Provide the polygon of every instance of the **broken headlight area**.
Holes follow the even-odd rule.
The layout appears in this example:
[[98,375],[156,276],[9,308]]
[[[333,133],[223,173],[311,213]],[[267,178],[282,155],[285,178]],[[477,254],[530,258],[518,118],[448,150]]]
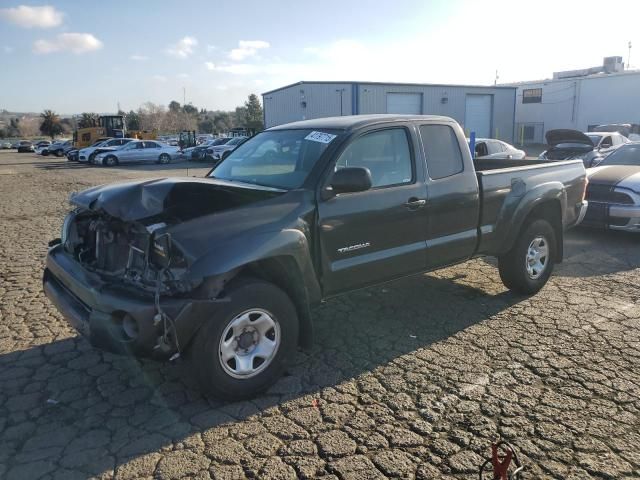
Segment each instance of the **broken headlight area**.
[[113,280],[119,280],[154,293],[158,291],[162,294],[185,293],[196,286],[182,280],[188,266],[184,257],[172,242],[170,234],[162,232],[165,224],[144,225],[138,222],[125,222],[105,214],[76,210],[68,215],[64,221],[61,236],[62,243],[66,252],[71,255],[85,268]]

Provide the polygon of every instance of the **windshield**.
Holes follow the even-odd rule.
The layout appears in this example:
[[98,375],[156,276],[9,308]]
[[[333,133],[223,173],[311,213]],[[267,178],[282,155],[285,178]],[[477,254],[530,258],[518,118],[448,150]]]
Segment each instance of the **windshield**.
[[588,135],[588,137],[592,142],[593,144],[597,146],[599,142],[602,137],[597,135]]
[[613,165],[629,165],[640,166],[640,144],[635,144],[631,145],[626,145],[619,148],[605,158],[598,166]]
[[212,146],[221,145],[225,144],[229,142],[230,138],[220,138],[213,141]]
[[[255,184],[277,188],[290,189],[298,188],[302,185],[316,163],[336,136],[335,134],[320,132],[314,132],[306,130],[286,130],[268,131],[260,133],[248,140],[237,148],[209,175],[221,179]],[[311,133],[317,134],[310,140]]]

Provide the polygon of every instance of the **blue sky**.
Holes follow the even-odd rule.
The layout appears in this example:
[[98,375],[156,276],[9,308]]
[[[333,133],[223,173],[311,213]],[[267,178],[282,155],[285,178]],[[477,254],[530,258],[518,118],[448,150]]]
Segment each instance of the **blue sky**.
[[597,66],[605,55],[623,55],[626,62],[628,40],[637,46],[636,63],[632,52],[631,64],[640,65],[639,1],[618,5],[614,21],[597,14],[602,2],[489,0],[485,1],[430,1],[396,0],[392,2],[340,1],[249,1],[237,2],[197,1],[53,1],[46,3],[23,3],[0,0],[0,59],[4,67],[0,77],[0,109],[36,112],[48,107],[64,114],[85,111],[114,112],[119,103],[124,110],[134,109],[147,101],[164,104],[174,99],[182,102],[184,86],[187,102],[209,109],[232,109],[243,102],[249,93],[258,93],[301,80],[345,80],[479,84],[492,84],[497,68],[501,82],[548,78],[554,70]]

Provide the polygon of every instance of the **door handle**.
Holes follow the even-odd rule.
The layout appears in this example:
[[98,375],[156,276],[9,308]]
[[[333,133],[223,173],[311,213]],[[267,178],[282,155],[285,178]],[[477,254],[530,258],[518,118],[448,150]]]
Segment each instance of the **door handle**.
[[407,208],[412,210],[421,208],[425,206],[426,204],[426,200],[424,199],[420,199],[413,197],[412,197],[404,204]]

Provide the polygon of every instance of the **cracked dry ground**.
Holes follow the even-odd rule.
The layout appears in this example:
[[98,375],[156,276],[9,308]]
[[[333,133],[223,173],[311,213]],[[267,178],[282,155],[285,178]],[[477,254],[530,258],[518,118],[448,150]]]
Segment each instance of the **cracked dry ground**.
[[0,479],[142,478],[476,478],[477,467],[488,454],[490,441],[498,435],[516,445],[526,469],[522,478],[639,478],[640,470],[640,237],[582,230],[571,232],[566,239],[566,259],[543,291],[530,299],[506,292],[491,261],[477,259],[466,264],[361,291],[328,302],[314,311],[317,337],[313,350],[298,354],[286,377],[253,402],[225,403],[206,399],[196,391],[184,365],[167,365],[119,357],[93,350],[62,319],[41,292],[41,276],[47,241],[57,236],[69,192],[97,184],[131,177],[185,174],[181,166],[171,166],[172,171],[139,168],[111,170],[70,166],[61,161],[1,153],[0,162]]

